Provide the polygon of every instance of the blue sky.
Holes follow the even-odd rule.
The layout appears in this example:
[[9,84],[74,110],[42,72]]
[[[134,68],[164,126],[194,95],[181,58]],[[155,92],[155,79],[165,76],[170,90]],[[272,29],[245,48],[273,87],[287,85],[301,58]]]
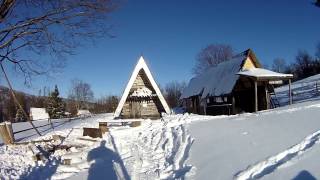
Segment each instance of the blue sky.
[[[15,88],[33,94],[37,94],[39,89],[46,85],[52,88],[57,84],[61,92],[62,96],[66,96],[69,88],[71,79],[77,78],[86,81],[91,85],[96,97],[110,94],[121,95],[138,58],[143,54],[157,82],[163,87],[167,83],[175,80],[188,82],[192,75],[191,70],[195,63],[195,56],[202,48],[211,43],[224,43],[232,45],[237,53],[252,47],[260,61],[264,64],[270,64],[274,58],[281,57],[292,63],[299,49],[304,49],[314,54],[316,45],[320,40],[320,8],[313,6],[311,0],[285,0],[281,1],[275,0],[271,1],[253,0],[187,0],[183,1],[173,0],[154,1],[146,0],[128,0],[105,21],[113,24],[112,32],[116,37],[112,39],[106,38],[97,40],[94,44],[89,43],[84,47],[77,49],[77,54],[69,57],[67,65],[62,72],[55,74],[55,78],[35,77],[31,88],[25,87],[22,82],[22,77],[14,73],[10,73]],[[0,84],[4,84],[1,76]]]

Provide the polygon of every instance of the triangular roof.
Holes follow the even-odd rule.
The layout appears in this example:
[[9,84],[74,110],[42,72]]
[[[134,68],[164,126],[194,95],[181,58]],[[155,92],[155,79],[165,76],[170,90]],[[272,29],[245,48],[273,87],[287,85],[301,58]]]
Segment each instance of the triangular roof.
[[130,90],[131,89],[138,74],[141,69],[143,69],[147,77],[156,93],[166,113],[170,114],[170,109],[161,92],[152,75],[143,57],[141,56],[138,61],[131,76],[127,85],[122,96],[117,108],[114,114],[114,117],[119,117],[123,107],[129,94]]

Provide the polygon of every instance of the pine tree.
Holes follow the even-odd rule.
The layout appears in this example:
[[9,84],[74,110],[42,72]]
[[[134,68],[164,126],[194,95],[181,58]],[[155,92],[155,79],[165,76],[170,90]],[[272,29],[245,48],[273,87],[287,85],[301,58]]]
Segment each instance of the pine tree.
[[47,107],[47,111],[50,117],[50,118],[54,119],[58,118],[62,118],[64,116],[65,112],[65,105],[61,98],[59,96],[59,91],[57,85],[56,85],[54,90],[50,95],[48,99]]
[[15,122],[23,122],[25,118],[23,112],[20,108],[17,107],[17,110],[15,118]]

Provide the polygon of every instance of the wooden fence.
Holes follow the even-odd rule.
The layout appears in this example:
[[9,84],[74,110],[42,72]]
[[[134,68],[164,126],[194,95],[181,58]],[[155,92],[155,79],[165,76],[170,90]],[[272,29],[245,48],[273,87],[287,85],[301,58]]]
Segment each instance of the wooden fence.
[[[44,124],[40,125],[35,125],[36,129],[40,128],[49,127],[46,129],[40,131],[44,132],[48,131],[51,129],[53,129],[69,122],[76,120],[85,119],[82,117],[77,117],[73,118],[69,118],[57,119],[46,120],[42,120],[32,121],[36,124],[38,123],[48,121]],[[13,135],[13,138],[10,138],[10,140],[5,140],[7,139],[6,134],[9,134],[7,133],[1,133],[0,135],[2,136],[3,142],[3,143],[7,144],[11,144],[15,142],[14,136],[15,136],[24,132],[30,131],[34,131],[34,128],[29,126],[30,127],[24,128],[15,128],[18,130],[13,131],[12,128],[13,126],[19,124],[17,123],[10,123],[11,125],[11,131]],[[21,139],[26,138],[26,137],[21,137],[17,139]],[[28,122],[21,122],[24,123],[28,124]],[[56,122],[51,122],[54,121]],[[14,127],[13,129],[15,129]],[[30,136],[26,136],[28,137]],[[1,145],[1,141],[0,143]]]

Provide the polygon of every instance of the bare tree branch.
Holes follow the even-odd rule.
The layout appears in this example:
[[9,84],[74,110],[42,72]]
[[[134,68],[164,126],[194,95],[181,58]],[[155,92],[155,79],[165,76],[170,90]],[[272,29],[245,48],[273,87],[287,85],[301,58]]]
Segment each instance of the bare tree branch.
[[75,49],[88,40],[93,40],[99,37],[113,37],[110,33],[111,25],[107,23],[108,15],[119,5],[116,0],[49,0],[2,0],[0,3],[0,52],[1,62],[7,61],[8,63],[17,68],[18,71],[23,73],[26,79],[40,72],[37,68],[41,67],[41,72],[48,72],[62,65],[67,56],[75,54]]
[[215,66],[220,63],[227,60],[231,59],[234,53],[232,48],[230,45],[220,44],[211,44],[207,46],[199,52],[196,58],[196,64],[194,68],[193,67],[193,72],[196,76],[197,75],[201,74],[209,68]]

